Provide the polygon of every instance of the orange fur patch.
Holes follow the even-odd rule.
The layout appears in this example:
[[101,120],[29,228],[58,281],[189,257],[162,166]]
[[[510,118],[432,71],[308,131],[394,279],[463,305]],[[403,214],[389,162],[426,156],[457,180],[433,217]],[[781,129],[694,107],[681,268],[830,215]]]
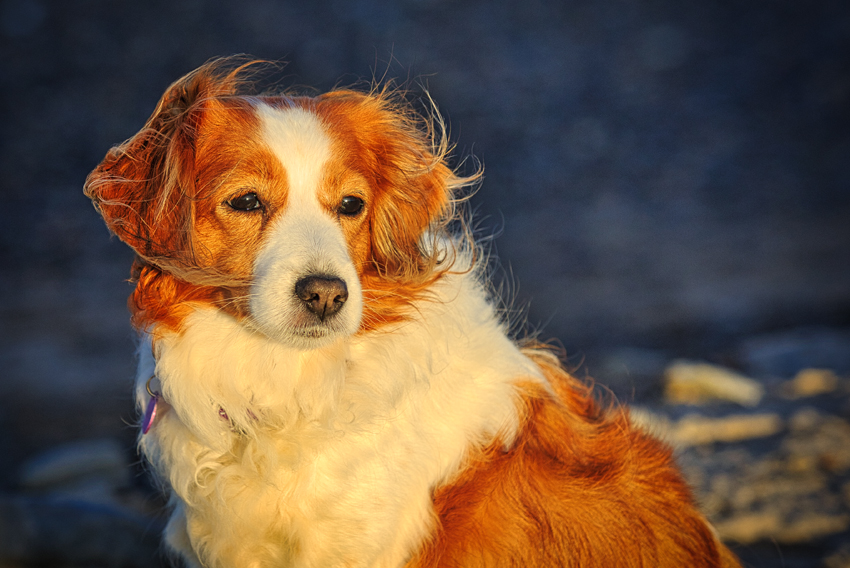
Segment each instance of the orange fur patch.
[[536,567],[718,567],[738,567],[736,559],[716,538],[694,504],[689,490],[674,465],[669,448],[631,426],[625,411],[605,411],[594,401],[589,388],[569,376],[547,355],[535,350],[527,353],[535,359],[557,391],[557,399],[535,384],[520,385],[525,425],[517,441],[506,451],[499,442],[472,452],[460,476],[435,491],[434,500],[439,522],[435,536],[406,567],[411,568],[509,566]]
[[[450,267],[440,266],[435,253],[423,250],[420,240],[426,229],[434,222],[444,218],[449,213],[452,193],[459,183],[452,171],[443,163],[444,155],[435,154],[434,143],[413,118],[385,98],[348,91],[337,91],[319,97],[315,108],[335,142],[334,153],[340,168],[357,173],[369,186],[369,209],[367,223],[360,238],[368,237],[368,245],[361,245],[369,257],[356,255],[358,248],[350,251],[360,272],[364,296],[363,332],[405,319],[412,303]],[[357,242],[353,237],[348,243]]]

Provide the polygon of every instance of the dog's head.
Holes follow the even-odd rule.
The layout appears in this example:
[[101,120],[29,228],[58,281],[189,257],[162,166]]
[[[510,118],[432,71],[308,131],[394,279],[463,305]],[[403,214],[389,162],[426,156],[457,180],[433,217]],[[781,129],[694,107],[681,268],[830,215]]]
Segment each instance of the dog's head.
[[85,189],[111,230],[137,252],[137,288],[130,305],[137,325],[150,328],[160,324],[176,329],[189,307],[200,302],[217,306],[271,337],[305,349],[403,317],[404,307],[442,273],[439,247],[424,245],[423,238],[451,212],[452,191],[469,181],[457,178],[445,163],[446,143],[439,121],[419,119],[385,92],[366,94],[342,89],[317,97],[257,96],[246,94],[251,63],[238,66],[228,59],[212,61],[174,83],[165,93],[142,130],[126,142],[110,150],[101,164],[88,176]]

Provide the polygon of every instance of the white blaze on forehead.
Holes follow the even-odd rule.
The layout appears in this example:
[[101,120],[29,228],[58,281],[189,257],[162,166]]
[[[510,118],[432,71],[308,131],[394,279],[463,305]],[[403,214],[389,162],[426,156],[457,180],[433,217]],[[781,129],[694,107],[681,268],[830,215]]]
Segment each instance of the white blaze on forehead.
[[[331,140],[315,113],[299,108],[276,108],[259,104],[257,111],[261,121],[263,139],[285,170],[288,189],[286,207],[266,232],[265,240],[255,260],[250,306],[253,324],[266,334],[296,348],[312,349],[357,332],[362,312],[362,293],[356,269],[349,255],[346,240],[335,214],[323,207],[317,196],[322,186],[324,169],[331,158]],[[318,322],[295,292],[297,281],[310,276],[340,278],[347,286],[348,298],[340,311],[329,320]]]
[[331,141],[319,119],[314,113],[299,107],[275,108],[263,104],[257,109],[262,125],[264,140],[282,164],[287,174],[290,205],[303,204],[315,200],[315,196],[321,182],[323,169],[331,154]]

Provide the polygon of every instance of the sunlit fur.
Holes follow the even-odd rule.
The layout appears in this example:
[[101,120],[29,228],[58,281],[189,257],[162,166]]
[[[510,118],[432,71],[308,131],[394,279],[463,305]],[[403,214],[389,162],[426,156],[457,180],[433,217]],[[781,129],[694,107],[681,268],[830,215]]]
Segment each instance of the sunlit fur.
[[[130,309],[141,336],[136,394],[140,412],[150,400],[146,384],[161,393],[157,419],[139,445],[171,496],[172,511],[164,539],[189,567],[466,567],[483,566],[714,567],[739,565],[697,510],[667,448],[631,425],[625,409],[596,403],[590,387],[567,374],[547,347],[510,339],[489,292],[480,256],[465,234],[449,233],[457,190],[480,177],[460,178],[446,164],[448,148],[439,118],[420,119],[390,90],[336,91],[316,97],[250,94],[252,63],[226,59],[211,62],[171,85],[141,132],[111,151],[88,179],[85,187],[110,229],[137,252]],[[335,315],[320,319],[295,293],[296,282],[312,274],[345,282],[348,297]],[[351,197],[362,199],[363,209],[348,214],[340,203]]]

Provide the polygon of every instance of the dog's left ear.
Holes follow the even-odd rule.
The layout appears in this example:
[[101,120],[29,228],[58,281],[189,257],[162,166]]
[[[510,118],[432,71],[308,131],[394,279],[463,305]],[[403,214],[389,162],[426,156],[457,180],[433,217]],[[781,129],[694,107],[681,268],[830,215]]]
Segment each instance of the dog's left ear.
[[240,85],[239,73],[253,63],[239,58],[224,58],[211,61],[173,83],[165,92],[142,130],[125,142],[109,150],[102,162],[88,175],[84,190],[104,219],[109,229],[147,261],[167,270],[178,270],[192,265],[194,258],[189,228],[194,214],[195,182],[195,144],[198,131],[204,119],[206,107],[212,100],[234,94]]
[[173,91],[181,87],[172,87],[163,98],[143,129],[121,145],[111,148],[100,164],[88,175],[83,191],[90,198],[111,231],[143,257],[156,263],[165,259],[179,256],[190,248],[184,228],[186,218],[191,216],[189,200],[183,199],[191,188],[191,170],[194,160],[193,138],[187,135],[192,129],[196,113],[190,111],[191,101],[174,97]]

